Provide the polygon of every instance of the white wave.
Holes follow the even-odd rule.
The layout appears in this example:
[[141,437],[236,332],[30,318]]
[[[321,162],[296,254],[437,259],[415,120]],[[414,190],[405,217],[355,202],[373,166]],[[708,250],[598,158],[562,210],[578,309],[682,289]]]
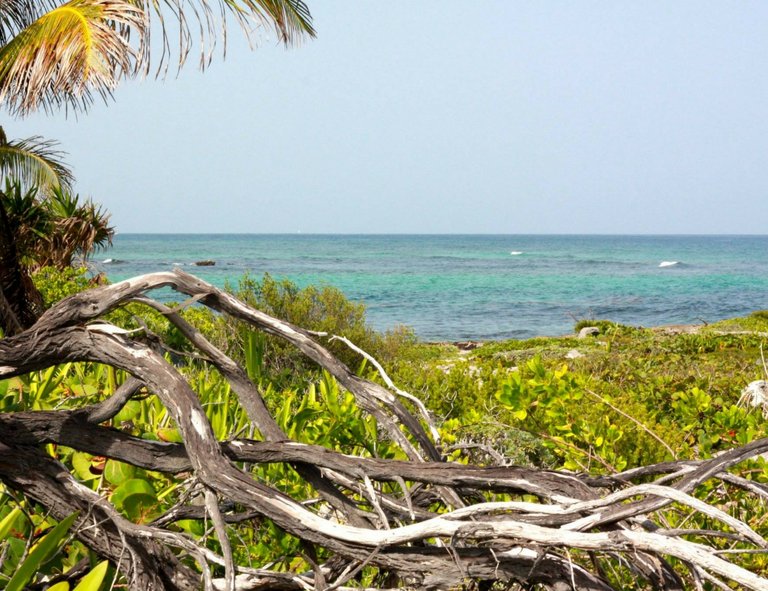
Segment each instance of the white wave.
[[512,251],[511,250],[510,255],[515,256],[522,255],[523,253],[523,251]]
[[171,264],[174,266],[184,266],[185,264],[186,263],[174,262]]
[[662,261],[658,266],[661,268],[666,267],[670,267],[674,266],[679,265],[679,261]]
[[114,262],[115,261],[111,258],[108,258],[104,260],[101,262],[104,264],[109,264]]

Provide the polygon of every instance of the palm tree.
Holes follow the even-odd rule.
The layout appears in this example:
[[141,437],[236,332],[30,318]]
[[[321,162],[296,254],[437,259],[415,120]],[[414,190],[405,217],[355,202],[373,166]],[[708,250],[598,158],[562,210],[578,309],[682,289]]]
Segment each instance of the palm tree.
[[[121,79],[148,73],[150,68],[150,29],[160,29],[161,49],[157,65],[157,73],[165,73],[174,52],[170,48],[178,47],[175,59],[178,68],[184,64],[196,39],[200,46],[200,66],[205,67],[210,61],[218,39],[226,40],[227,20],[236,20],[249,38],[257,26],[272,26],[285,45],[298,41],[304,35],[314,36],[310,15],[303,0],[122,0],[71,0],[58,6],[54,0],[3,0],[0,5],[0,102],[12,112],[22,115],[41,108],[48,110],[63,106],[78,110],[86,108],[97,95],[107,99]],[[169,35],[170,22],[177,23],[178,40],[172,44]]]
[[16,140],[8,140],[4,129],[0,125],[0,180],[4,185],[5,179],[13,178],[28,187],[34,186],[45,192],[57,186],[71,187],[74,179],[72,171],[63,161],[64,153],[58,149],[57,142],[45,139],[39,136]]
[[73,178],[72,172],[64,163],[56,143],[36,137],[10,141],[0,126],[0,188],[0,224],[0,328],[6,334],[14,334],[32,325],[43,311],[43,300],[32,280],[30,271],[36,265],[32,245],[42,248],[44,244],[49,244],[56,234],[51,232],[52,205],[67,194]]
[[24,188],[20,182],[7,180],[4,189],[0,191],[0,327],[6,335],[17,333],[33,324],[44,310],[42,297],[32,281],[32,273],[43,267],[53,267],[60,270],[70,267],[78,259],[84,263],[93,251],[110,245],[115,231],[109,224],[109,216],[99,207],[89,201],[82,202],[78,196],[59,186],[46,193],[38,191],[36,187]]
[[77,258],[84,263],[93,252],[111,245],[115,229],[109,225],[109,215],[99,206],[88,200],[81,202],[80,197],[61,187],[57,187],[41,202],[48,216],[45,238],[41,240],[34,240],[30,246],[29,252],[32,269],[43,267],[53,267],[60,270],[71,267]]
[[37,190],[34,188],[23,190],[20,183],[12,183],[8,181],[5,191],[0,191],[0,327],[6,335],[17,334],[33,324],[43,311],[43,303],[41,295],[34,285],[29,270],[23,263],[23,250],[19,247],[30,241],[30,236],[44,235],[44,226],[47,216],[43,207],[35,199]]
[[[157,74],[166,72],[173,54],[169,31],[172,22],[177,24],[176,66],[182,68],[196,39],[201,47],[200,67],[209,64],[217,41],[221,38],[226,45],[227,19],[237,21],[249,38],[257,26],[273,26],[280,41],[288,46],[305,35],[314,36],[310,14],[303,0],[110,0],[71,0],[60,4],[53,0],[0,0],[0,102],[14,114],[23,115],[39,109],[52,110],[62,106],[76,111],[86,109],[96,95],[107,99],[121,79],[149,73],[150,66],[151,29],[160,32],[160,56],[156,62]],[[51,196],[50,207],[78,209],[81,220],[69,216],[67,222],[59,220],[58,231],[37,244],[61,249],[46,261],[61,265],[77,254],[85,256],[94,248],[111,240],[112,232],[103,213],[93,206],[69,202],[58,189],[65,191],[72,185],[72,174],[62,162],[55,143],[36,137],[10,142],[0,126],[0,180],[14,179],[19,185],[8,183],[0,201],[0,327],[9,335],[31,325],[40,311],[40,299],[32,283],[19,246],[23,224],[6,210],[10,203],[21,205],[35,202],[37,193],[23,192],[35,189],[43,196]]]

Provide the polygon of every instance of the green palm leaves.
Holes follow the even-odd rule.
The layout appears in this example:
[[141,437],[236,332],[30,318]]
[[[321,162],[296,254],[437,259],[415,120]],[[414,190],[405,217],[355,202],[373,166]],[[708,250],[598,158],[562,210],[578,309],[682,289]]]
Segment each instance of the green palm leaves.
[[0,126],[0,180],[11,178],[22,181],[25,186],[37,186],[44,192],[59,185],[66,187],[72,186],[73,180],[72,172],[63,161],[64,153],[57,149],[57,142],[50,140],[46,140],[39,136],[34,136],[26,139],[8,140],[4,130]]
[[[235,19],[249,37],[259,26],[272,25],[280,41],[286,44],[294,43],[304,35],[314,35],[310,15],[303,0],[147,0],[73,0],[57,6],[34,0],[3,0],[0,7],[0,101],[13,112],[22,115],[41,108],[47,110],[63,106],[78,110],[86,108],[96,96],[108,98],[121,79],[147,73],[150,65],[150,29],[160,29],[158,72],[164,72],[176,48],[175,60],[180,68],[196,43],[200,45],[200,67],[209,63],[218,38],[226,39],[227,19]],[[171,22],[177,25],[178,42],[171,43],[169,32]]]
[[8,228],[14,239],[17,256],[25,267],[33,270],[48,266],[64,269],[72,265],[77,259],[85,260],[95,251],[111,244],[115,229],[109,224],[109,215],[102,209],[88,200],[82,202],[78,195],[73,195],[66,189],[55,187],[46,195],[40,196],[36,188],[23,189],[19,182],[6,182],[5,189],[0,191],[0,207],[4,212]]
[[144,13],[132,4],[119,0],[73,0],[46,13],[23,29],[0,50],[0,96],[12,111],[24,113],[43,107],[50,108],[67,102],[76,107],[89,104],[93,93],[107,97],[122,77],[136,70],[136,56],[128,38],[129,31],[136,30],[140,35],[144,27]]

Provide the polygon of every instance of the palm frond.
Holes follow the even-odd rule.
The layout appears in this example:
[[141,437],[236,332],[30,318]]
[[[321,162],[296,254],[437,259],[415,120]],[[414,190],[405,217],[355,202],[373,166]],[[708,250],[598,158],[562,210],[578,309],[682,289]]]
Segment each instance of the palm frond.
[[2,0],[0,3],[0,43],[5,44],[8,40],[38,17],[36,9],[38,5],[29,0]]
[[134,30],[141,36],[146,28],[146,15],[134,5],[123,0],[71,0],[39,18],[23,30],[0,50],[0,102],[5,102],[13,113],[25,114],[39,108],[50,109],[64,104],[77,109],[89,105],[95,94],[107,98],[123,76],[134,74],[139,66],[136,54],[129,41],[129,33]]
[[[226,53],[227,21],[232,18],[238,23],[249,41],[253,41],[257,31],[265,27],[273,27],[280,42],[286,45],[296,44],[305,36],[315,37],[311,14],[304,0],[131,0],[150,16],[150,21],[155,21],[151,28],[160,30],[162,52],[157,62],[157,75],[164,76],[174,56],[178,68],[183,67],[196,41],[199,46],[199,66],[204,69],[212,60],[218,41],[222,40],[223,52]],[[147,73],[149,65],[149,37],[140,40],[139,51]],[[175,21],[177,28],[177,39],[173,42],[171,32]]]
[[[273,21],[282,41],[286,43],[293,43],[299,39],[305,34],[313,37],[315,33],[311,20],[311,16],[308,8],[302,0],[261,0],[258,4],[263,8],[267,17]],[[258,3],[251,0],[247,0],[249,4],[255,5]]]
[[0,0],[0,45],[4,45],[13,37],[49,10],[51,10],[55,7],[54,0]]
[[35,262],[37,266],[52,266],[61,269],[71,266],[75,257],[85,261],[94,251],[111,245],[115,230],[109,223],[109,214],[89,200],[81,203],[79,195],[73,195],[67,189],[55,188],[42,204],[50,219],[50,225],[47,240],[38,242]]
[[[161,33],[160,54],[156,62],[158,75],[164,75],[173,60],[182,68],[195,44],[200,48],[199,67],[204,68],[210,63],[219,38],[226,50],[227,20],[235,19],[250,40],[258,28],[273,26],[281,42],[287,45],[295,43],[306,35],[315,36],[309,11],[303,0],[73,0],[40,15],[41,8],[56,0],[0,0],[0,100],[14,113],[23,115],[40,108],[51,110],[62,106],[83,111],[98,95],[107,100],[121,78],[148,73],[150,66],[150,24]],[[172,44],[170,33],[175,24],[179,38]]]
[[74,180],[72,171],[63,161],[65,154],[58,149],[58,143],[52,140],[46,140],[39,136],[8,141],[4,131],[0,126],[0,180],[14,179],[27,187],[37,186],[41,191],[46,192],[51,188],[59,186],[70,187]]

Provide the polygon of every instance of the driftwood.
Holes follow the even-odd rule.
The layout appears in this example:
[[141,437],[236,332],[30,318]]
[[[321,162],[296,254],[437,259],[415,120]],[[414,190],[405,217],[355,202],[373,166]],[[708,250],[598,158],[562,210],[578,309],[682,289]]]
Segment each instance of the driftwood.
[[[609,570],[615,564],[636,575],[638,588],[677,589],[738,586],[747,589],[768,589],[768,579],[739,565],[737,552],[725,553],[688,538],[725,540],[743,553],[768,551],[768,542],[743,521],[693,495],[703,482],[716,478],[759,498],[768,498],[767,488],[728,472],[734,465],[768,451],[768,440],[761,440],[701,462],[670,462],[603,477],[506,466],[470,466],[444,461],[427,414],[417,405],[417,416],[402,402],[403,392],[360,378],[328,352],[315,335],[253,309],[211,285],[181,271],[146,275],[72,296],[46,312],[31,329],[0,341],[0,378],[17,376],[68,361],[94,361],[122,369],[133,376],[101,405],[75,410],[0,414],[0,481],[45,506],[58,519],[79,511],[74,534],[89,547],[118,566],[131,589],[347,589],[355,586],[355,576],[365,567],[379,568],[381,585],[424,589],[477,588],[532,588],[610,590],[619,584]],[[148,290],[169,286],[193,300],[287,341],[335,377],[377,421],[382,433],[402,448],[409,461],[350,456],[289,440],[270,414],[259,391],[243,370],[173,310],[147,297]],[[140,302],[164,313],[230,384],[263,440],[216,441],[196,393],[177,369],[140,336],[97,321],[103,315],[129,302]],[[160,472],[192,474],[203,494],[204,504],[179,505],[150,524],[134,524],[122,517],[108,501],[80,483],[43,448],[51,442]],[[292,573],[235,564],[226,525],[255,519],[267,519],[306,543],[307,572]],[[183,445],[144,440],[100,424],[114,416],[140,387],[159,397],[174,419],[183,438]],[[255,479],[240,466],[277,462],[289,465],[314,488],[327,511],[316,511]],[[208,519],[221,546],[219,554],[167,526],[177,519]],[[673,504],[681,510],[707,516],[707,530],[666,529],[659,513]],[[400,494],[380,492],[382,482],[399,483]],[[489,493],[507,494],[508,502],[483,502]],[[325,548],[323,563],[317,563],[315,548]],[[193,569],[182,556],[193,556],[200,569]]]

